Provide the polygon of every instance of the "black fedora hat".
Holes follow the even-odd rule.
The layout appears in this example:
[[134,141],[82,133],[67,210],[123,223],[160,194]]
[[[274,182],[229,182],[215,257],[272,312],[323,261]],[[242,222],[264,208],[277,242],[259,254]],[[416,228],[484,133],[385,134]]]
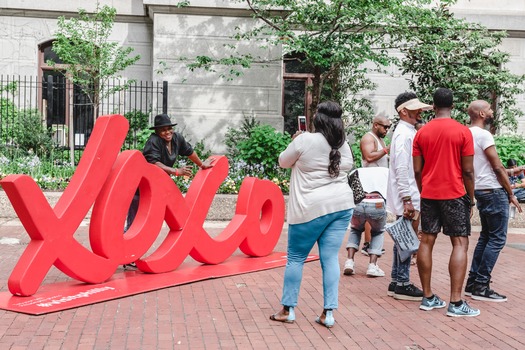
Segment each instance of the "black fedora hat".
[[161,114],[154,117],[154,126],[150,127],[149,129],[151,130],[167,126],[174,126],[178,124],[172,122],[170,118],[167,114]]

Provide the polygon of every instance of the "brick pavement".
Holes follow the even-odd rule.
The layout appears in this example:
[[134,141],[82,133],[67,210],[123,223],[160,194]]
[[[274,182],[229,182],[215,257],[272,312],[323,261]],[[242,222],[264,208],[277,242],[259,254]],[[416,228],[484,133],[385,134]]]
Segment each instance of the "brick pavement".
[[[322,309],[321,271],[318,262],[306,263],[297,314],[297,320],[293,325],[269,321],[268,316],[279,308],[284,268],[204,281],[160,290],[84,307],[40,316],[32,316],[0,310],[0,349],[268,349],[525,349],[525,315],[520,296],[525,284],[522,271],[525,252],[510,245],[525,247],[525,235],[522,230],[512,229],[494,272],[494,288],[509,297],[506,303],[471,302],[482,310],[478,318],[446,318],[444,309],[427,312],[420,311],[416,302],[398,301],[385,295],[389,277],[372,279],[364,276],[368,259],[360,254],[356,259],[357,276],[342,276],[340,288],[340,308],[335,312],[336,324],[331,330],[315,324],[314,319]],[[7,278],[29,239],[17,220],[0,220],[0,291],[7,291]],[[433,290],[448,302],[449,284],[447,264],[451,246],[445,236],[439,236],[434,253]],[[388,237],[385,241],[386,255],[378,262],[388,275],[391,265],[391,241]],[[44,283],[68,279],[53,267]],[[206,222],[208,231],[217,233],[225,223],[219,222]],[[86,242],[87,226],[82,226],[76,234],[77,240]],[[286,228],[276,249],[286,251]],[[478,235],[474,232],[469,251],[471,255]],[[419,284],[417,269],[412,268],[412,280]],[[19,244],[9,245],[9,238],[21,239]],[[339,261],[343,264],[346,251],[342,247]]]

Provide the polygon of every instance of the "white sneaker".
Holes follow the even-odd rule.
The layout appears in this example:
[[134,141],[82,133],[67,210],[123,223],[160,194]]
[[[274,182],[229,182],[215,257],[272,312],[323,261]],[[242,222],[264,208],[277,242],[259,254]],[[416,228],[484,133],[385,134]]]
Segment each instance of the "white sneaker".
[[368,268],[366,274],[367,276],[376,277],[381,277],[385,276],[385,272],[379,268],[377,264],[370,263],[368,266]]
[[354,267],[354,260],[352,259],[347,259],[345,263],[344,268],[343,274],[346,275],[351,275],[355,274]]

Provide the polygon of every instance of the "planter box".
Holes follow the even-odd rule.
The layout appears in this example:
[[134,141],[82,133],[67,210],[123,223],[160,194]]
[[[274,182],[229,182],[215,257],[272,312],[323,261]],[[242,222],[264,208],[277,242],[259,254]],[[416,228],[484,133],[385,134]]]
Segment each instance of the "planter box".
[[[214,197],[214,200],[207,216],[207,220],[216,221],[229,221],[232,219],[235,212],[237,197],[236,195],[223,195],[219,194]],[[0,191],[0,218],[16,218],[16,214],[4,191]],[[516,212],[516,218],[509,220],[509,227],[516,228],[521,228],[525,227],[525,213],[520,214]],[[61,192],[44,192],[45,195],[52,206],[54,206],[62,194]],[[480,226],[478,211],[474,208],[474,213],[471,222],[473,226]],[[86,217],[89,218],[91,213],[89,211]],[[523,204],[523,208],[525,211],[525,204]],[[389,217],[390,222],[393,217]],[[285,196],[285,200],[287,201],[287,196]]]

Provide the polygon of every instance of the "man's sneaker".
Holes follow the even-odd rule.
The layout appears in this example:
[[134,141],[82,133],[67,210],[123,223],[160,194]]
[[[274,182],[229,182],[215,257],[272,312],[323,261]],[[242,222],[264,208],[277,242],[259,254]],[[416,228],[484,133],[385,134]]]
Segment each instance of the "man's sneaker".
[[396,282],[390,282],[388,286],[387,295],[388,296],[393,297],[395,292],[395,288],[397,284]]
[[475,284],[472,290],[472,296],[471,294],[472,299],[483,301],[499,302],[503,302],[507,301],[507,297],[498,293],[491,289],[490,288],[488,284],[487,285]]
[[421,304],[419,308],[422,310],[429,311],[434,309],[443,308],[446,306],[446,302],[442,300],[436,295],[434,293],[434,295],[431,299],[424,297],[423,296]]
[[344,268],[343,274],[346,275],[351,275],[355,274],[354,267],[354,260],[352,259],[347,259],[345,263]]
[[370,242],[364,242],[364,243],[361,249],[361,253],[366,256],[369,256],[369,252],[368,251],[370,246]]
[[408,284],[410,285],[399,286],[401,285],[396,285],[394,293],[394,298],[398,300],[419,301],[421,301],[423,297],[423,291],[421,290],[413,284]]
[[456,306],[452,303],[449,304],[448,309],[446,314],[447,316],[456,317],[474,317],[479,315],[481,310],[470,307],[467,302],[463,300],[460,306]]
[[475,283],[474,281],[471,282],[467,280],[466,286],[465,287],[464,294],[467,296],[471,296]]
[[381,277],[385,276],[385,272],[379,268],[377,264],[370,263],[368,266],[368,268],[366,274],[367,276],[376,277]]
[[136,263],[134,262],[132,262],[128,264],[124,264],[123,267],[125,269],[135,269],[133,270],[137,269]]

